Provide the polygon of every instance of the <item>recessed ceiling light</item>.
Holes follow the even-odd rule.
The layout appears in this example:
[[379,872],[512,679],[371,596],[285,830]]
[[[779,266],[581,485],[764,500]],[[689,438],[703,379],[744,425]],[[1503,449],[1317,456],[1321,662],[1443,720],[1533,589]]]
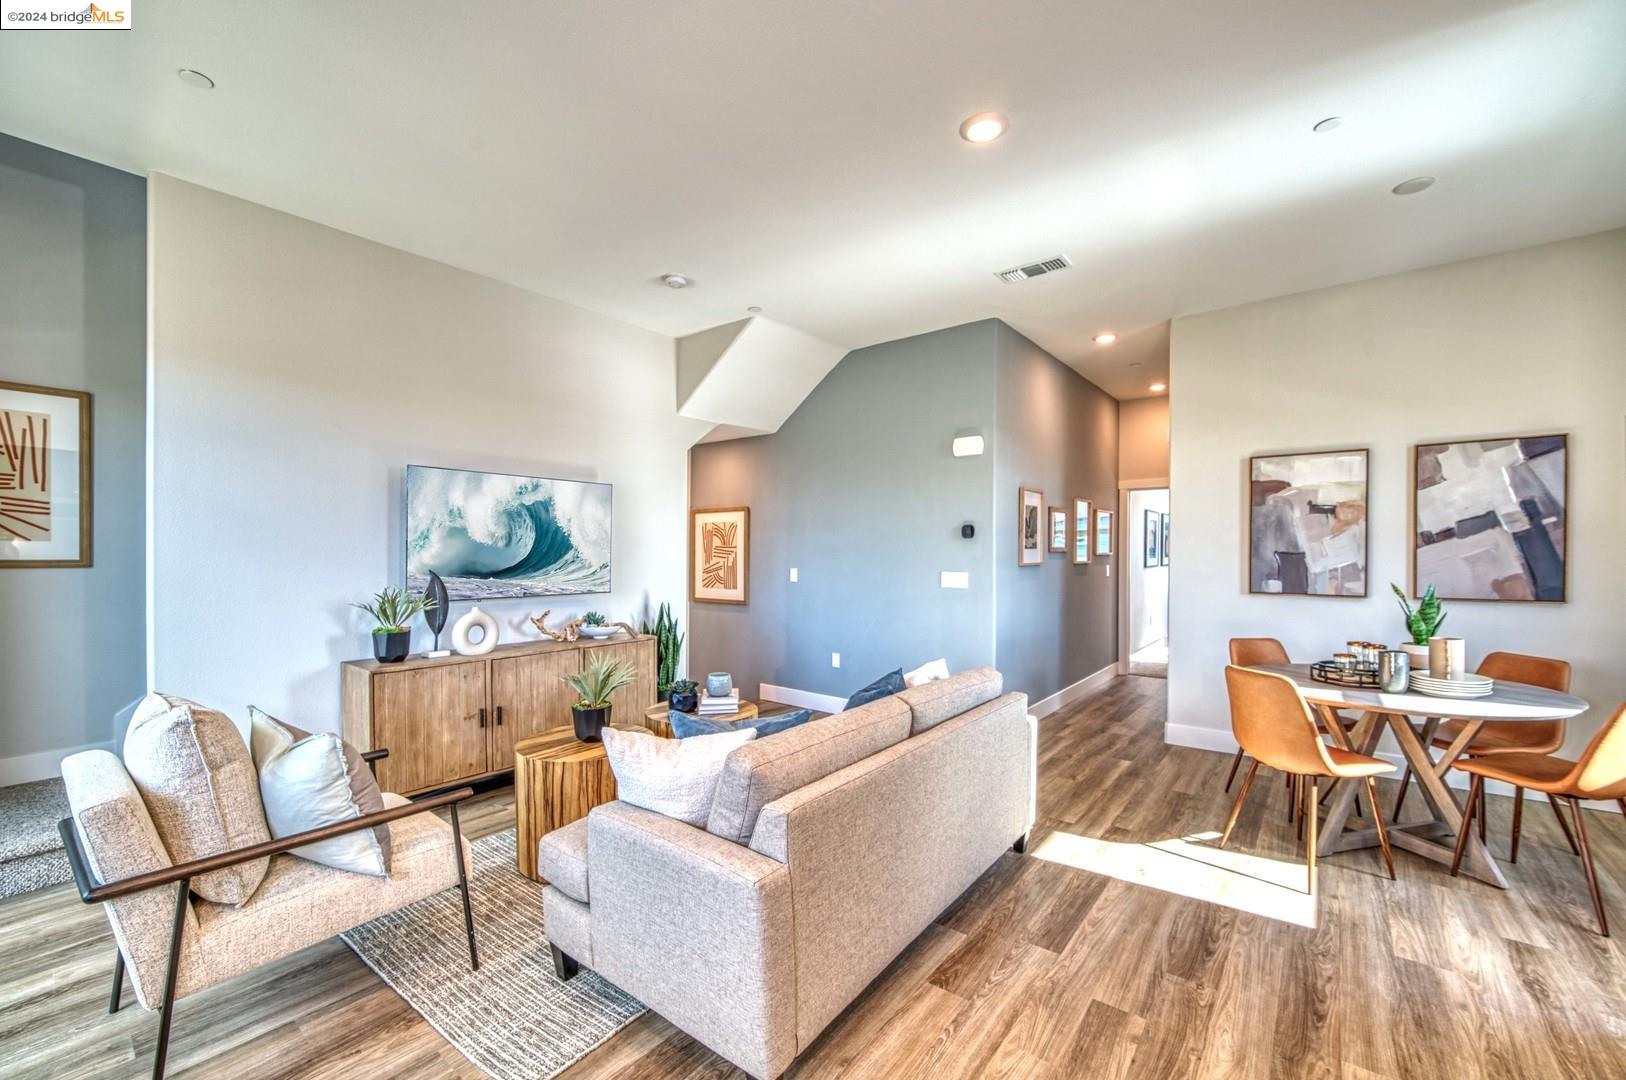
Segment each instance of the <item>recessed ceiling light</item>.
[[747,312],[751,314],[758,314],[762,312],[762,307],[753,305],[747,308]]
[[1323,133],[1331,131],[1339,127],[1343,121],[1341,117],[1337,116],[1332,116],[1321,120],[1313,125],[1312,131],[1318,133]]
[[1094,342],[1100,346],[1109,346],[1116,342],[1117,338],[1116,334],[1112,332],[1102,332],[1094,337]]
[[969,142],[981,144],[994,141],[1004,134],[1008,125],[1005,117],[992,111],[973,115],[965,119],[958,130],[962,138]]
[[186,85],[193,88],[208,90],[214,88],[216,84],[210,77],[193,69],[182,68],[177,70],[177,77]]
[[688,287],[691,283],[690,279],[686,276],[682,274],[672,273],[661,275],[660,281],[668,287],[674,289],[682,289]]
[[1421,192],[1432,186],[1437,180],[1431,176],[1419,176],[1402,181],[1391,189],[1394,195],[1409,195]]
[[1158,382],[1150,385],[1149,390],[1155,393],[1165,391],[1167,387],[1166,383]]

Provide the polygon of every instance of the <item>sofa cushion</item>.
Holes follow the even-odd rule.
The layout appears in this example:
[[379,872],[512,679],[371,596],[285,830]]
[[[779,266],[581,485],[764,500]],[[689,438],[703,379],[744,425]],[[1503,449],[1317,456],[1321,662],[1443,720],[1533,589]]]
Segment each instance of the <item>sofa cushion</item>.
[[601,737],[617,786],[619,800],[696,826],[705,825],[713,800],[713,794],[728,754],[757,736],[752,728],[679,740],[660,738],[647,731],[606,727]]
[[748,720],[732,721],[675,711],[669,713],[669,719],[674,737],[681,739],[695,736],[750,728],[756,730],[759,739],[786,731],[810,720],[813,714],[810,710],[802,709]]
[[[384,805],[379,787],[359,752],[332,733],[308,734],[250,706],[251,734],[267,823],[273,837],[280,838],[383,811]],[[336,869],[387,877],[391,859],[390,831],[387,824],[295,848],[289,853]]]
[[537,872],[542,879],[580,903],[590,903],[588,868],[588,819],[583,817],[543,836],[539,842],[537,858]]
[[[143,799],[171,860],[179,864],[271,840],[259,791],[258,778],[249,750],[235,724],[226,715],[182,698],[150,692],[139,704],[129,724],[124,746],[124,765]],[[244,903],[263,880],[270,862],[264,858],[192,878],[191,890],[205,900],[234,905]]]
[[1000,672],[990,667],[980,667],[943,679],[933,680],[905,690],[898,695],[899,700],[907,704],[912,714],[910,736],[917,735],[951,718],[999,697],[1003,691],[1003,678]]
[[807,723],[769,739],[744,746],[728,754],[705,827],[710,833],[744,845],[748,842],[763,805],[897,743],[909,736],[911,710],[894,694],[864,706]]
[[846,703],[844,711],[850,711],[877,700],[897,693],[905,689],[904,674],[900,668],[886,674],[852,694]]

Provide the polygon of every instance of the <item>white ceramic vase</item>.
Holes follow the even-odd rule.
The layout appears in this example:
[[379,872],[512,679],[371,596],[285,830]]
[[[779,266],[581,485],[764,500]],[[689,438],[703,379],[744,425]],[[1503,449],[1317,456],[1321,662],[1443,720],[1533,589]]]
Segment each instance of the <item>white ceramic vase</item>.
[[1405,643],[1398,647],[1408,655],[1410,667],[1414,670],[1425,672],[1429,669],[1429,646]]
[[[500,635],[497,621],[475,605],[454,624],[452,634],[453,646],[460,655],[475,656],[489,653],[498,643]],[[478,643],[471,641],[471,631],[478,625],[484,632]]]

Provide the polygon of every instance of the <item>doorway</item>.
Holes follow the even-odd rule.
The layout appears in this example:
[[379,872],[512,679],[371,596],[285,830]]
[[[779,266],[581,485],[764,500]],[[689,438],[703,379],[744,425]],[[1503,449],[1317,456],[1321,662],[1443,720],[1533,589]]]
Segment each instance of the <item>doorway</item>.
[[1123,633],[1120,639],[1120,669],[1128,674],[1167,678],[1169,651],[1169,489],[1165,487],[1130,489],[1124,493],[1123,599],[1121,604]]

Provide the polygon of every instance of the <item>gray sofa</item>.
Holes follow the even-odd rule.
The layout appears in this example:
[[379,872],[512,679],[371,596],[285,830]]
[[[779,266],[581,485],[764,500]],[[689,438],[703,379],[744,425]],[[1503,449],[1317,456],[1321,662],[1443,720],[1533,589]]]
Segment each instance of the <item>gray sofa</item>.
[[1023,693],[1002,694],[1001,674],[985,667],[935,682],[747,744],[729,755],[705,830],[618,801],[597,807],[588,817],[545,836],[539,844],[545,926],[561,978],[588,966],[754,1077],[776,1078],[906,946],[1008,849],[1023,845],[1034,816],[1035,732]]

